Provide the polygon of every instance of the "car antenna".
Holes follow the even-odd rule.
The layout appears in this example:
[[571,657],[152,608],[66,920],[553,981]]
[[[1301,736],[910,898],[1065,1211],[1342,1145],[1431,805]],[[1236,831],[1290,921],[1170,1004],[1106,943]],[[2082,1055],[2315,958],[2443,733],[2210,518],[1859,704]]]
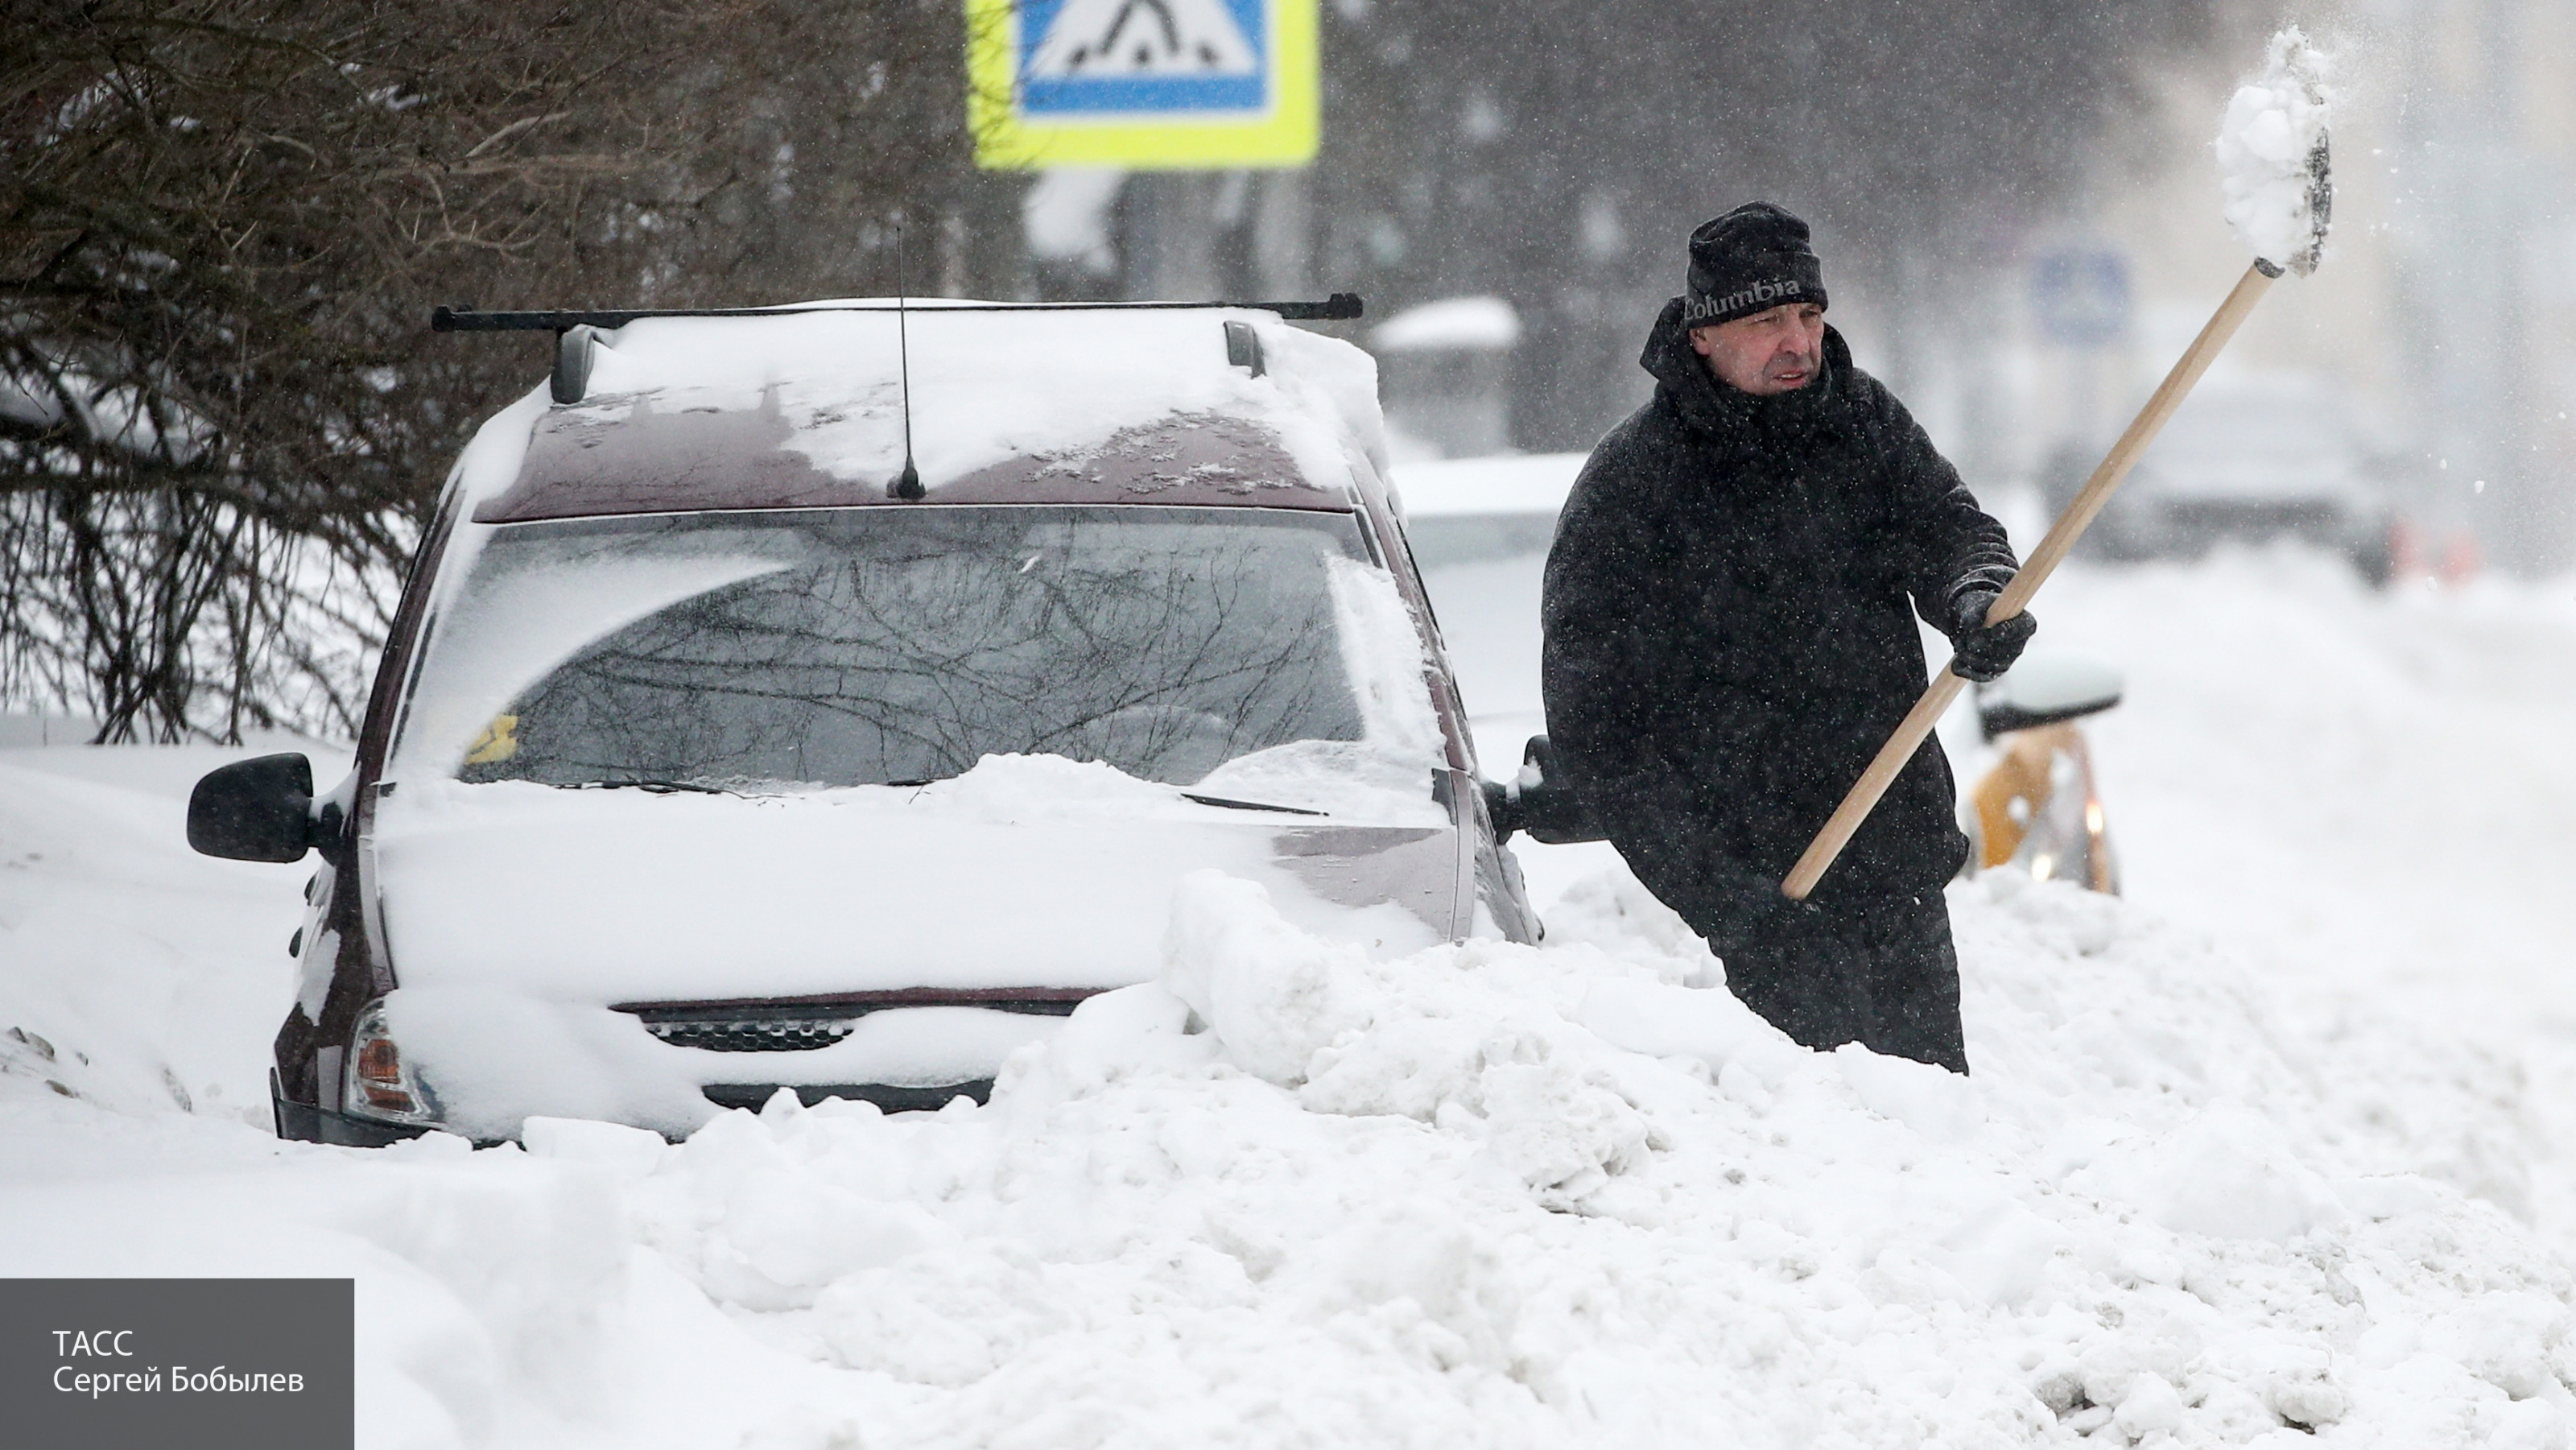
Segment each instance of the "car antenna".
[[903,226],[897,221],[895,233],[900,394],[904,448],[904,459],[900,473],[888,487],[889,496],[905,500],[918,500],[926,496],[913,455],[911,422],[909,406],[908,353],[908,299],[904,273]]

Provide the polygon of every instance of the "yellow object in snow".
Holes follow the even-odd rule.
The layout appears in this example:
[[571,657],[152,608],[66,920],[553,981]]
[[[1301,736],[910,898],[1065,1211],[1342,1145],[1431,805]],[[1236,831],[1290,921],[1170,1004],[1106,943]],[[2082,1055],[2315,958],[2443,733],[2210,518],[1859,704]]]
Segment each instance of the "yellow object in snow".
[[513,757],[520,747],[514,733],[521,717],[514,714],[502,714],[496,716],[468,749],[463,764],[470,765],[496,763]]
[[1970,793],[1976,870],[2019,865],[2037,879],[2067,879],[2092,890],[2118,895],[2119,881],[2085,739],[2071,721],[2007,733],[1998,740],[2001,756]]

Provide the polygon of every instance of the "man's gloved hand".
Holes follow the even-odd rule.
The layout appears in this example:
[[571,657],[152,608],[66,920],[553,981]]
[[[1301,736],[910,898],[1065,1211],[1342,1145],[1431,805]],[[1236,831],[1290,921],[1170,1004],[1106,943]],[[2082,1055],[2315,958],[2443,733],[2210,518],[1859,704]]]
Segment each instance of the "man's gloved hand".
[[2027,610],[1990,627],[1983,621],[1999,591],[1973,588],[1958,597],[1949,634],[1955,651],[1950,668],[1963,679],[1979,683],[1991,682],[2011,667],[2037,628],[2035,619]]

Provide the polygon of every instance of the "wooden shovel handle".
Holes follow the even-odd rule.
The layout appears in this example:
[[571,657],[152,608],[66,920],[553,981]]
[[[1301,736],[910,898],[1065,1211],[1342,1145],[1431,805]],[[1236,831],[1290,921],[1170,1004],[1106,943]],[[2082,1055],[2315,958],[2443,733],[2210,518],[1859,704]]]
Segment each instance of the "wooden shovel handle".
[[[2020,614],[2107,503],[2143,453],[2269,287],[2273,278],[2259,266],[2250,267],[2026,562],[1991,605],[1985,620],[1990,625]],[[1945,664],[1781,884],[1785,896],[1804,901],[1966,684]]]

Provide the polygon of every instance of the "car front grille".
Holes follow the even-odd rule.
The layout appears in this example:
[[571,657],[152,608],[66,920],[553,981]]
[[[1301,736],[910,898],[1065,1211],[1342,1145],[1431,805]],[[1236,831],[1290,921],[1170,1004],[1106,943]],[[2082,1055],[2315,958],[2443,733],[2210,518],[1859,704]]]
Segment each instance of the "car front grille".
[[646,1020],[645,1029],[658,1040],[676,1046],[724,1052],[803,1051],[829,1046],[849,1035],[856,1025],[857,1018],[755,1018],[713,1017],[696,1019]]
[[655,1039],[674,1046],[725,1052],[809,1051],[830,1046],[849,1036],[863,1017],[877,1011],[934,1006],[962,1006],[1034,1015],[1067,1016],[1092,989],[905,989],[827,997],[713,1002],[654,1002],[621,1004],[615,1009],[635,1015]]
[[[989,1078],[930,1086],[881,1084],[795,1085],[790,1088],[805,1106],[811,1107],[832,1098],[871,1102],[886,1113],[939,1110],[956,1097],[965,1096],[980,1105],[989,1101],[994,1080]],[[701,1089],[705,1098],[721,1108],[760,1111],[781,1087],[778,1084],[710,1084]]]

